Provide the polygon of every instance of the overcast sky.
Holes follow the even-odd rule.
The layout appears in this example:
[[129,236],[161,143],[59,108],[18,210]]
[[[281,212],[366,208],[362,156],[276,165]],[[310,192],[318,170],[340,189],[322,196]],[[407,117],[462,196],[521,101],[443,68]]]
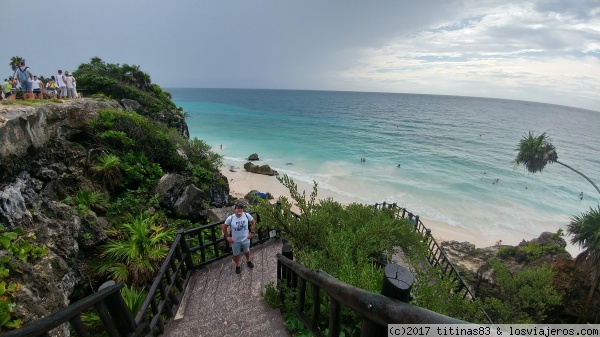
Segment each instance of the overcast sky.
[[474,96],[516,99],[567,105],[600,111],[600,0],[559,0],[537,1],[484,0],[344,1],[309,0],[211,0],[104,0],[44,1],[0,0],[0,29],[2,40],[0,51],[0,77],[12,76],[9,65],[11,56],[23,56],[36,75],[51,76],[59,69],[72,71],[96,56],[108,63],[139,65],[160,87],[257,88],[370,91]]

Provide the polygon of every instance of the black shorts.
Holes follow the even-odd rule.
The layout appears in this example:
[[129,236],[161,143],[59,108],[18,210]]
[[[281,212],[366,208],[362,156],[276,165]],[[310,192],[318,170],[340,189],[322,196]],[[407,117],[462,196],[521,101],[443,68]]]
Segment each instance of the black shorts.
[[39,93],[37,94],[41,93],[41,89],[33,89],[33,93]]

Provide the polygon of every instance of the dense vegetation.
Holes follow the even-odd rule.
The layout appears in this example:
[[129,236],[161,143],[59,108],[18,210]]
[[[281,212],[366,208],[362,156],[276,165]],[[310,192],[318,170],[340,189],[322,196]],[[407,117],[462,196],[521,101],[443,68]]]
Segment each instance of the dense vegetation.
[[[412,303],[445,315],[476,323],[488,323],[484,310],[495,323],[527,323],[542,322],[548,309],[560,302],[560,297],[552,286],[553,271],[544,267],[527,269],[521,272],[511,273],[500,260],[489,260],[496,273],[496,279],[502,290],[474,301],[466,300],[453,290],[457,283],[445,277],[440,267],[432,269],[425,259],[427,249],[423,236],[414,229],[414,223],[408,220],[396,218],[392,210],[358,204],[342,205],[330,199],[316,201],[317,189],[316,182],[310,195],[298,192],[296,183],[287,176],[277,178],[290,192],[293,201],[281,196],[276,207],[261,199],[257,210],[261,216],[260,227],[274,228],[288,240],[294,251],[294,259],[306,268],[322,270],[344,282],[369,291],[379,293],[382,286],[383,270],[375,267],[374,259],[389,264],[395,249],[400,248],[411,265],[415,280],[412,291],[413,298]],[[271,285],[264,292],[265,299],[270,305],[282,308],[288,328],[297,335],[308,335],[308,331],[293,314],[297,305],[291,289],[277,289]],[[345,336],[360,336],[361,319],[347,309],[342,314],[342,329]],[[319,323],[322,331],[327,331],[328,297],[321,293],[323,321]],[[300,209],[301,217],[291,211],[293,203]],[[281,290],[290,301],[279,303]],[[307,299],[307,307],[312,300]]]
[[147,107],[151,112],[159,112],[163,110],[180,110],[171,100],[170,94],[164,91],[157,85],[151,83],[150,76],[140,70],[139,66],[131,65],[108,64],[97,57],[91,59],[90,63],[82,64],[73,72],[73,76],[77,79],[77,89],[84,92],[86,96],[96,96],[100,95],[117,100],[125,98],[135,100]]

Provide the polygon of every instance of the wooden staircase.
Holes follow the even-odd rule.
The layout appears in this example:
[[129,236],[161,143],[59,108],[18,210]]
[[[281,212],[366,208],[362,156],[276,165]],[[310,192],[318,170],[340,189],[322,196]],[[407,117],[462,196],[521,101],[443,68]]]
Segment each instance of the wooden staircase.
[[277,271],[277,263],[276,254],[281,252],[282,246],[280,240],[272,240],[251,249],[252,260],[255,265],[253,269],[248,268],[243,257],[241,274],[237,276],[231,257],[212,264],[206,268],[197,272],[191,277],[182,302],[175,317],[166,327],[163,336],[175,337],[190,336],[198,337],[221,336],[247,336],[266,337],[291,336],[285,326],[279,310],[268,307],[261,295],[268,284],[276,281]]

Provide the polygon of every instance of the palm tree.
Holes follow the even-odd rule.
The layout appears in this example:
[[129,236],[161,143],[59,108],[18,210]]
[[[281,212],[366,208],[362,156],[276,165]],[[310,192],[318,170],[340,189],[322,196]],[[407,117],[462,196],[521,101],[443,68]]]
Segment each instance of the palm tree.
[[20,67],[21,62],[25,59],[19,56],[13,56],[11,59],[10,64],[8,65],[10,65],[13,72],[16,71],[17,68]]
[[100,156],[98,160],[98,164],[93,167],[94,175],[93,173],[93,177],[101,181],[104,187],[113,192],[119,184],[123,178],[120,167],[121,163],[121,159],[117,156],[112,154],[105,154]]
[[176,233],[172,227],[168,227],[158,222],[158,215],[141,215],[117,226],[114,231],[117,237],[108,241],[103,247],[103,251],[95,266],[96,270],[102,273],[107,273],[114,279],[118,281],[125,281],[129,284],[138,285],[143,285],[153,280],[169,250],[169,245],[173,240]]
[[581,317],[585,317],[587,310],[600,280],[600,206],[596,209],[590,208],[589,212],[573,216],[567,227],[568,233],[572,236],[571,243],[579,245],[583,250],[576,258],[576,263],[583,267],[584,272],[589,276],[588,280],[591,281],[591,287],[584,305]]
[[556,149],[553,144],[550,143],[551,139],[547,136],[545,132],[536,136],[530,131],[527,135],[522,138],[519,143],[517,148],[515,149],[518,153],[514,161],[518,165],[523,164],[528,171],[532,173],[541,172],[548,163],[553,163],[555,162],[568,168],[582,176],[592,184],[600,194],[600,189],[586,176],[582,173],[571,167],[559,161]]

